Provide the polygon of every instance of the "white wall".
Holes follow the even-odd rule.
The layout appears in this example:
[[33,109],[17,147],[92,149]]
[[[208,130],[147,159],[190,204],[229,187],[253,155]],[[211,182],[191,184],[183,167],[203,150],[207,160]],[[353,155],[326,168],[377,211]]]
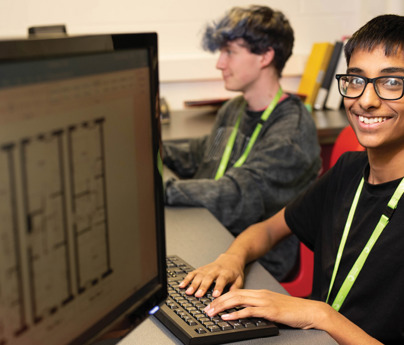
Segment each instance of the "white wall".
[[375,15],[386,13],[404,14],[404,0],[270,0],[266,1],[228,0],[73,0],[67,1],[55,0],[0,0],[0,38],[25,36],[29,26],[56,24],[65,24],[69,34],[88,34],[95,33],[156,31],[159,35],[159,46],[161,95],[166,98],[172,109],[183,108],[183,101],[189,99],[200,99],[232,96],[224,90],[219,73],[215,68],[216,55],[205,52],[200,47],[201,36],[206,23],[218,18],[229,8],[236,5],[264,4],[284,12],[291,22],[295,32],[295,42],[294,53],[284,70],[283,89],[296,91],[306,59],[314,42],[321,41],[328,41],[332,42],[350,34]]

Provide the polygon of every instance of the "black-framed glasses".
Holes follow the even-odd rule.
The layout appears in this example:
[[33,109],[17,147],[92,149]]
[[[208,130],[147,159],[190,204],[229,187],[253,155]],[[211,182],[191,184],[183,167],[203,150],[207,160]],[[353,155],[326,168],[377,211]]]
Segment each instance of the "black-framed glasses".
[[347,98],[357,98],[362,95],[368,83],[372,83],[375,91],[379,98],[386,100],[397,100],[404,96],[404,76],[384,76],[373,78],[367,78],[359,75],[349,74],[338,74],[335,76],[338,81],[338,88],[341,95]]

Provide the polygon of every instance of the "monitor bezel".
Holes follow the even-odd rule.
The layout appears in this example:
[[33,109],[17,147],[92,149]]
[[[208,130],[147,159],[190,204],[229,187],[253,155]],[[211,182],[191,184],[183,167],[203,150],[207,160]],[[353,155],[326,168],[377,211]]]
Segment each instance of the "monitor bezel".
[[0,63],[24,61],[37,59],[95,54],[131,49],[147,48],[148,54],[148,64],[150,68],[150,94],[151,124],[153,143],[154,185],[156,232],[158,260],[158,275],[149,284],[126,299],[106,315],[101,318],[91,327],[79,335],[68,344],[73,345],[83,345],[95,339],[125,318],[135,326],[142,322],[153,308],[163,302],[167,296],[166,259],[163,183],[160,158],[161,138],[159,108],[158,44],[157,33],[152,32],[140,33],[103,34],[78,36],[20,39],[13,39],[0,41]]

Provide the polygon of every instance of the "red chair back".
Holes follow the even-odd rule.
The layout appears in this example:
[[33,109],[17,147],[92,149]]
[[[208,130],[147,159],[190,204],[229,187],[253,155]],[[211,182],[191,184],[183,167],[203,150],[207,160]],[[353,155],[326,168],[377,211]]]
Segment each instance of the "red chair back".
[[359,143],[355,134],[351,126],[349,124],[341,131],[336,140],[333,147],[330,158],[330,168],[334,165],[338,159],[344,152],[353,151],[363,151],[364,147]]
[[292,281],[282,282],[281,284],[286,290],[291,295],[297,297],[307,297],[311,295],[312,289],[313,276],[314,256],[313,252],[300,242],[299,264],[299,268],[297,274]]

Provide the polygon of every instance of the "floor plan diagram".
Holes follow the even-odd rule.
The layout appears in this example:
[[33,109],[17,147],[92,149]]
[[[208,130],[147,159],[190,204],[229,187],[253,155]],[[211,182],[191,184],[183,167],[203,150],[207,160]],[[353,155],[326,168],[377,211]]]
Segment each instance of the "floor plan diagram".
[[17,334],[28,328],[30,322],[39,323],[48,316],[57,312],[80,294],[90,289],[112,272],[110,257],[106,196],[105,165],[105,156],[103,144],[104,119],[97,119],[29,137],[22,138],[17,141],[0,146],[0,242],[0,345],[6,344],[7,333]]

